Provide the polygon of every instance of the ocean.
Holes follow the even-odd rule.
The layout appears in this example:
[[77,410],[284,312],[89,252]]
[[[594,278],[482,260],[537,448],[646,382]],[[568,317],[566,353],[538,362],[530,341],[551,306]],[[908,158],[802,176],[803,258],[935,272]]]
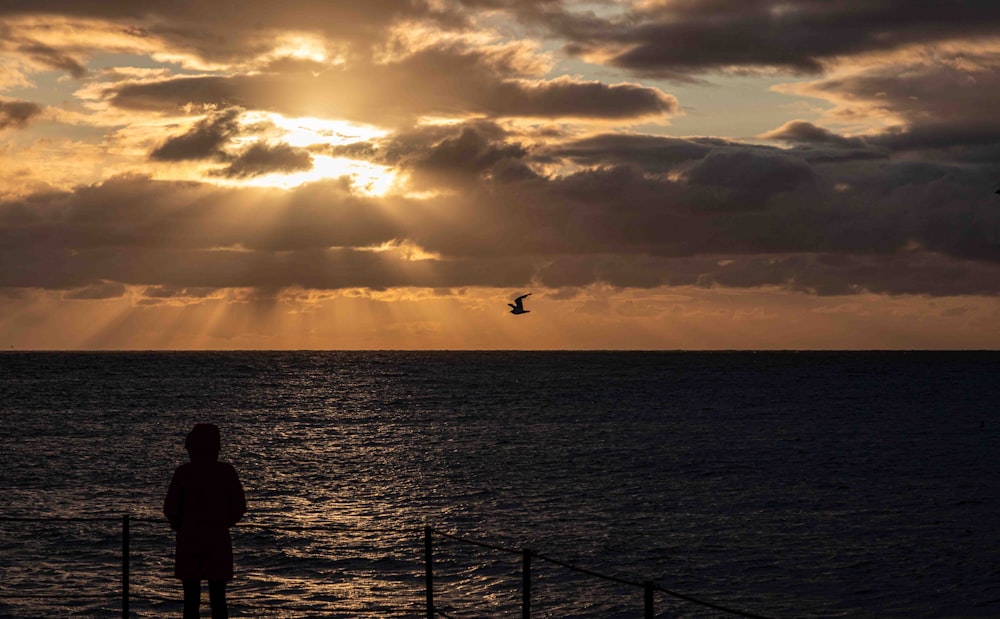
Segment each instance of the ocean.
[[[998,617],[1000,608],[1000,352],[158,352],[78,353],[6,352],[0,361],[0,617],[121,617],[121,515],[130,514],[130,608],[132,617],[180,616],[180,586],[172,577],[173,538],[160,510],[173,469],[187,459],[182,440],[195,422],[217,423],[223,431],[223,459],[236,466],[248,496],[249,514],[233,531],[237,576],[228,589],[232,617],[425,617],[424,526],[502,550],[433,535],[434,604],[449,617],[521,617],[522,550],[626,582],[646,582],[714,604],[767,617]],[[643,616],[643,589],[533,558],[531,575],[532,617],[612,619]],[[736,616],[656,591],[656,617]]]

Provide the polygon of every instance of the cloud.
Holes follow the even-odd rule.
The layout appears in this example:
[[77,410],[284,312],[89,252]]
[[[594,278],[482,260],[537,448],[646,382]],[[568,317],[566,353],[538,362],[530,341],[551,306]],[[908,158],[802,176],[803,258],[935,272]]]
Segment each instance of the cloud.
[[819,73],[827,62],[845,56],[896,49],[913,44],[995,36],[1000,7],[987,2],[953,3],[913,3],[906,0],[852,0],[832,3],[821,0],[777,1],[715,0],[708,2],[686,0],[678,2],[648,2],[615,14],[574,11],[562,4],[517,5],[512,9],[528,22],[543,25],[570,42],[567,50],[596,61],[638,72],[688,80],[692,74],[709,71],[772,67],[797,73]]
[[18,52],[24,53],[33,61],[47,68],[65,70],[73,77],[78,79],[87,75],[87,71],[81,62],[69,55],[45,44],[34,41],[28,41],[21,44],[16,48]]
[[765,203],[768,197],[775,193],[791,191],[816,179],[810,164],[801,158],[759,148],[732,147],[714,149],[703,159],[691,166],[686,175],[687,181],[696,185],[731,190],[732,194],[722,201],[730,207],[738,209],[755,208]]
[[792,120],[773,130],[760,134],[759,138],[784,142],[792,144],[792,148],[786,149],[786,153],[815,164],[887,159],[892,155],[885,141],[872,136],[868,137],[846,137],[803,120]]
[[892,152],[913,154],[929,159],[938,159],[960,163],[1000,163],[1000,122],[971,120],[967,122],[918,123],[905,128],[893,128],[871,138],[872,142]]
[[406,20],[453,21],[449,15],[420,0],[401,2],[393,0],[373,0],[361,3],[347,2],[314,2],[310,0],[286,0],[278,4],[264,0],[248,0],[239,3],[239,11],[224,2],[176,2],[169,0],[152,0],[138,4],[129,0],[108,0],[100,2],[80,2],[73,0],[6,0],[0,4],[0,16],[10,23],[48,21],[54,19],[71,20],[82,26],[97,20],[117,24],[120,29],[127,28],[142,38],[160,40],[172,54],[185,53],[211,62],[238,63],[269,51],[280,38],[290,32],[308,34],[315,33],[330,41],[366,45],[376,42],[394,25]]
[[283,143],[273,144],[262,142],[256,142],[242,152],[231,161],[227,167],[217,172],[218,175],[230,178],[247,178],[270,173],[288,173],[312,169],[312,157],[307,150],[300,148],[295,148]]
[[582,82],[565,76],[551,80],[530,83],[522,82],[508,82],[501,84],[495,89],[496,99],[494,105],[489,105],[484,101],[484,107],[491,107],[501,116],[571,117],[601,119],[623,119],[649,117],[665,117],[680,111],[676,99],[655,89],[627,83],[608,85],[596,81]]
[[996,116],[994,102],[1000,95],[1000,49],[995,45],[962,45],[954,49],[914,50],[903,56],[897,54],[870,58],[864,64],[843,66],[835,75],[803,83],[783,85],[777,88],[782,92],[825,99],[835,106],[824,115],[829,121],[845,124],[867,124],[870,128],[864,138],[843,138],[802,121],[792,121],[762,137],[844,146],[859,146],[850,140],[862,140],[870,147],[921,158],[947,161],[1000,162],[1000,123]]
[[589,285],[597,281],[623,288],[655,288],[660,286],[745,289],[776,288],[823,296],[856,295],[865,293],[952,296],[977,294],[993,296],[1000,294],[1000,265],[993,263],[972,263],[932,253],[900,255],[834,255],[802,253],[778,255],[724,255],[693,257],[619,256],[602,255],[562,257],[547,263],[538,273],[538,282],[547,287],[576,287]]
[[787,122],[777,129],[761,134],[760,138],[810,144],[814,144],[853,148],[866,147],[866,142],[861,138],[849,138],[841,136],[829,130],[803,120],[793,120]]
[[407,167],[428,170],[458,171],[476,173],[486,170],[505,158],[522,159],[527,153],[526,148],[518,143],[505,141],[505,134],[496,126],[483,123],[460,127],[458,133],[453,129],[444,137],[410,153],[404,161]]
[[[534,174],[510,179],[494,172],[504,161],[530,166],[534,153],[496,126],[485,123],[418,132],[396,148],[396,161],[444,187],[464,188],[422,200],[358,197],[343,182],[314,183],[286,191],[158,181],[130,175],[91,186],[0,202],[0,286],[81,289],[109,282],[166,289],[285,288],[524,286],[536,281],[552,287],[583,286],[599,282],[626,287],[673,285],[778,286],[824,294],[870,291],[922,294],[994,294],[1000,262],[1000,218],[989,177],[941,164],[884,161],[814,164],[772,147],[718,143],[699,158],[686,160],[667,147],[660,167],[680,174],[656,173],[652,146],[683,146],[669,141],[656,145],[637,139],[593,167],[557,176]],[[569,140],[564,155],[578,152],[578,140]],[[690,142],[708,148],[712,141]]]
[[[581,165],[592,166],[627,164],[638,166],[650,173],[662,173],[685,170],[711,153],[724,148],[749,148],[758,153],[776,157],[775,162],[788,163],[788,157],[814,164],[860,160],[884,159],[889,156],[883,149],[872,147],[846,148],[854,143],[851,139],[837,140],[831,131],[829,139],[817,139],[797,133],[789,135],[783,127],[758,137],[795,142],[794,148],[779,150],[760,145],[752,147],[728,139],[708,137],[678,138],[654,135],[611,133],[600,134],[540,147],[533,152],[537,156],[548,156],[565,159]],[[712,179],[706,179],[708,185]]]
[[657,89],[626,83],[612,85],[563,77],[545,80],[522,78],[519,64],[493,50],[444,45],[422,49],[399,60],[384,64],[358,63],[345,68],[333,68],[316,76],[311,73],[179,77],[163,80],[119,84],[109,88],[106,95],[116,107],[135,110],[172,111],[188,104],[268,110],[294,116],[331,116],[363,122],[409,124],[423,115],[483,115],[494,117],[580,118],[599,119],[664,119],[680,110],[675,98]]
[[123,297],[126,292],[126,288],[123,284],[116,282],[101,281],[64,292],[62,296],[63,299],[88,300],[111,299]]
[[237,108],[231,108],[211,115],[197,122],[193,128],[184,134],[168,139],[150,153],[150,158],[157,161],[175,161],[216,159],[225,157],[223,146],[240,133],[239,117],[242,111]]
[[896,119],[909,124],[923,120],[937,121],[955,121],[972,118],[984,119],[994,117],[993,99],[1000,91],[1000,78],[996,75],[1000,64],[1000,49],[995,44],[990,46],[968,44],[952,49],[909,49],[906,53],[872,57],[857,65],[845,64],[836,74],[805,83],[780,86],[781,91],[826,99],[839,106],[828,114],[832,117],[858,117],[890,114]]
[[543,151],[557,157],[564,157],[584,165],[612,165],[626,163],[640,166],[648,170],[662,171],[673,168],[676,164],[704,158],[715,147],[733,145],[730,141],[714,138],[676,138],[660,136],[635,134],[606,133],[578,139],[550,146]]
[[186,133],[168,139],[150,153],[150,159],[157,161],[174,161],[210,160],[228,163],[224,168],[212,171],[211,175],[229,178],[249,178],[271,173],[287,173],[310,170],[313,163],[311,154],[305,148],[296,148],[284,143],[255,142],[238,153],[233,153],[231,146],[235,138],[248,134],[255,128],[244,128],[240,123],[242,108],[230,108],[219,112],[213,113],[199,121]]
[[[939,43],[971,22],[966,7],[947,15],[925,2],[893,24],[888,16],[905,12],[900,2],[691,2],[610,4],[593,13],[576,12],[577,3],[496,2],[323,4],[310,13],[301,4],[246,3],[246,13],[215,21],[221,5],[96,3],[86,7],[41,0],[31,6],[15,1],[0,10],[22,21],[66,9],[68,18],[125,28],[162,63],[156,69],[98,72],[74,94],[102,120],[143,120],[101,142],[120,156],[115,168],[184,177],[185,183],[124,175],[56,192],[39,185],[0,202],[0,286],[53,288],[79,297],[132,285],[149,291],[145,298],[192,298],[225,288],[310,289],[548,285],[553,287],[772,286],[815,293],[993,294],[1000,257],[1000,218],[994,196],[1000,133],[990,101],[1000,90],[1000,55],[984,41]],[[470,31],[481,11],[511,11],[562,36],[584,58],[633,71],[691,78],[700,72],[757,70],[828,71],[813,81],[781,87],[785,93],[819,98],[833,107],[815,118],[774,122],[761,144],[707,136],[671,137],[662,123],[681,111],[677,99],[655,86],[557,74],[564,66],[550,45]],[[283,190],[248,187],[262,175],[306,171],[330,156],[364,160],[391,168],[401,181],[388,196],[363,197],[344,180],[326,180]],[[24,36],[18,55],[51,68],[90,56],[93,49],[74,41],[63,45]],[[386,133],[350,144],[316,137],[336,120],[370,123]],[[0,108],[6,127],[23,127],[39,110],[13,107]],[[263,110],[286,116],[268,128],[245,124]],[[166,135],[151,133],[182,111],[186,118]],[[149,156],[133,166],[127,158],[136,151]],[[336,15],[351,23],[327,24]]]
[[24,251],[43,258],[50,249],[54,254],[115,248],[177,249],[198,251],[215,248],[245,249],[252,251],[290,251],[341,246],[370,247],[404,236],[393,214],[405,208],[405,203],[368,199],[352,195],[348,185],[340,181],[317,182],[292,191],[258,188],[232,188],[203,183],[156,181],[144,176],[126,175],[71,191],[36,194],[23,199],[0,201],[0,233],[5,247],[13,252]]
[[427,125],[396,133],[373,142],[362,142],[330,148],[329,152],[334,155],[366,160],[407,173],[412,186],[417,189],[433,189],[443,187],[454,187],[491,178],[509,181],[534,177],[536,173],[527,165],[529,148],[494,122],[486,121],[471,121],[454,125]]
[[214,288],[195,288],[163,286],[147,286],[142,291],[142,296],[148,300],[171,299],[179,298],[186,299],[204,299],[213,297],[218,294],[218,289]]
[[26,127],[29,121],[33,118],[41,114],[43,110],[41,106],[35,103],[24,101],[0,99],[0,130],[10,128],[14,128],[18,129]]

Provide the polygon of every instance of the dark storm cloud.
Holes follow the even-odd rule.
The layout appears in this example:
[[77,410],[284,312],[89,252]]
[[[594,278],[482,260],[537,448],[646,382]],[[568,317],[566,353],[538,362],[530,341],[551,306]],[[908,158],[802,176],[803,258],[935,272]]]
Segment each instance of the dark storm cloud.
[[619,15],[602,16],[589,12],[573,12],[561,4],[536,5],[516,3],[513,9],[526,21],[544,25],[571,42],[567,48],[574,53],[598,54],[610,64],[638,72],[681,78],[693,73],[738,67],[776,67],[796,72],[819,72],[826,60],[851,54],[894,49],[908,44],[995,36],[1000,28],[1000,5],[990,0],[954,2],[913,2],[909,0],[849,0],[831,3],[827,0],[683,0],[666,3],[648,3]]
[[0,130],[11,128],[21,129],[25,127],[31,119],[41,114],[42,110],[41,106],[32,102],[12,100],[4,100],[0,99]]
[[272,173],[289,173],[308,170],[312,168],[312,158],[307,150],[293,147],[284,143],[272,144],[258,141],[235,157],[226,168],[218,172],[218,175],[230,178],[247,178]]
[[513,51],[506,54],[447,45],[423,50],[390,64],[359,64],[314,75],[310,73],[283,74],[269,73],[229,76],[180,77],[153,82],[122,84],[106,92],[112,103],[121,108],[145,110],[172,110],[188,104],[264,109],[292,115],[323,115],[374,123],[409,122],[416,116],[430,114],[482,114],[501,117],[516,116],[555,118],[576,117],[602,119],[624,119],[666,116],[678,112],[677,99],[659,90],[634,84],[607,84],[563,78],[544,80],[525,79]]
[[239,118],[241,110],[233,108],[211,115],[200,121],[187,133],[168,139],[150,153],[150,158],[159,161],[176,161],[213,159],[226,156],[221,148],[240,132]]

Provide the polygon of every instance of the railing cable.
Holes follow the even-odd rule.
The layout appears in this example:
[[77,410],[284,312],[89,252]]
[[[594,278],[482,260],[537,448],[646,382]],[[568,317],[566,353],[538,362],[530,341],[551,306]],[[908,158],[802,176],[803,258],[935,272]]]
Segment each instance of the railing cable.
[[584,568],[578,567],[550,557],[533,552],[533,556],[540,559],[567,569],[591,576],[600,578],[621,584],[642,588],[646,584],[638,582],[603,574]]
[[429,529],[436,534],[446,538],[465,543],[493,550],[514,554],[521,554],[522,551],[508,548],[476,540],[465,538],[442,531],[441,531],[432,527]]
[[771,619],[770,617],[746,611],[725,606],[704,600],[666,588],[651,582],[639,582],[608,575],[570,564],[560,560],[529,550],[517,550],[463,537],[445,532],[431,527],[426,527],[432,532],[446,538],[472,545],[507,553],[518,554],[529,554],[534,557],[570,570],[625,585],[643,588],[650,587],[654,590],[675,598],[733,615],[753,619]]
[[83,516],[63,517],[58,517],[54,516],[48,517],[14,517],[4,516],[0,517],[0,521],[5,522],[120,522],[122,515],[114,516],[99,516],[87,517]]
[[769,617],[741,610],[723,606],[718,604],[699,599],[691,596],[667,589],[654,583],[654,589],[670,596],[716,610],[727,613],[752,619],[772,619]]

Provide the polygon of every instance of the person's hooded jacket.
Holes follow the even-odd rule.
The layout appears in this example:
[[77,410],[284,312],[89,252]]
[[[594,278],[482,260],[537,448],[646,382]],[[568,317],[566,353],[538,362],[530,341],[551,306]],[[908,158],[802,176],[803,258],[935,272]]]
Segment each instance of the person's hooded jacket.
[[175,469],[164,504],[164,513],[176,533],[175,577],[187,581],[207,580],[214,581],[227,581],[233,578],[233,554],[229,529],[243,518],[247,508],[244,491],[234,467],[228,463],[218,461],[221,442],[218,427],[213,424],[197,424],[188,435],[184,444],[192,461]]

